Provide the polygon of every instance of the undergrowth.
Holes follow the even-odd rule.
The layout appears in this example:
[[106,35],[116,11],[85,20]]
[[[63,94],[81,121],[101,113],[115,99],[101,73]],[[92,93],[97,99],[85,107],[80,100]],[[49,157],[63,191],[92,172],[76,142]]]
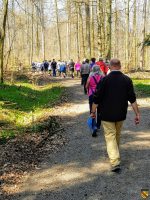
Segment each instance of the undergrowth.
[[29,83],[25,83],[19,82],[13,85],[9,84],[0,84],[0,139],[3,141],[7,140],[7,139],[15,137],[15,135],[19,133],[20,134],[24,132],[28,127],[33,127],[36,122],[40,118],[44,117],[47,112],[49,112],[60,99],[61,95],[62,95],[64,90],[63,89],[59,83],[52,83],[41,87],[36,85],[33,85]]
[[141,80],[133,79],[133,81],[136,93],[138,97],[150,97],[150,80],[146,80],[142,79]]

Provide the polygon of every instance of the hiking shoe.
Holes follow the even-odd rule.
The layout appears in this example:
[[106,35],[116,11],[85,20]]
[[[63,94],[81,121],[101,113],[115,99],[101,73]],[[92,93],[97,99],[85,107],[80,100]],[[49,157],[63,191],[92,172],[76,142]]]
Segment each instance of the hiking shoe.
[[116,173],[120,173],[121,172],[121,168],[120,165],[119,165],[112,167],[111,171]]
[[97,130],[94,130],[92,134],[92,137],[96,137],[97,135]]

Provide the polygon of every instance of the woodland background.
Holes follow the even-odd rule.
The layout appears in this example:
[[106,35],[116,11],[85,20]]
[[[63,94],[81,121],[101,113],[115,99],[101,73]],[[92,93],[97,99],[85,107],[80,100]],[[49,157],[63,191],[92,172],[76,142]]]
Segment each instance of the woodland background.
[[0,0],[0,45],[1,67],[1,77],[4,71],[18,69],[19,64],[25,67],[31,66],[32,61],[39,61],[55,59],[68,60],[73,58],[74,60],[102,56],[104,59],[114,57],[121,59],[123,67],[126,71],[139,69],[144,70],[150,69],[149,62],[150,48],[148,47],[150,43],[150,0],[69,0]]
[[[114,176],[105,176],[105,164],[100,169],[97,161],[97,157],[100,163],[99,156],[104,154],[103,140],[98,140],[98,143],[93,142],[87,134],[87,129],[83,126],[89,114],[88,110],[84,110],[87,103],[86,96],[82,95],[83,90],[80,86],[80,80],[76,79],[69,79],[53,78],[47,73],[34,73],[30,70],[32,61],[37,62],[41,62],[46,59],[50,60],[54,58],[67,61],[71,59],[75,60],[94,57],[111,58],[116,57],[121,60],[124,72],[132,79],[140,108],[141,116],[141,125],[135,127],[130,109],[125,129],[123,148],[126,157],[125,164],[125,169],[122,175],[118,176],[119,190],[120,199],[135,195],[135,199],[139,199],[141,184],[149,185],[147,171],[147,167],[149,163],[149,149],[150,111],[149,107],[150,103],[150,67],[149,63],[150,53],[150,0],[0,0],[0,120],[0,199],[17,199],[16,195],[22,199],[23,197],[19,190],[19,184],[23,182],[23,176],[27,174],[32,170],[36,170],[36,177],[32,176],[32,180],[36,180],[39,176],[40,183],[44,184],[41,191],[41,185],[35,189],[31,186],[26,195],[35,198],[41,193],[43,195],[40,199],[52,199],[53,194],[59,195],[51,186],[53,181],[56,191],[59,187],[60,196],[70,193],[71,198],[75,198],[74,191],[78,192],[77,196],[81,194],[78,189],[86,188],[83,198],[91,198],[87,195],[96,195],[100,196],[106,194],[106,190],[113,195],[103,199],[115,198],[118,199],[118,187],[116,191],[112,186],[114,180]],[[68,145],[65,151],[61,150],[65,155],[61,154],[55,155],[56,160],[50,159],[50,154],[60,151],[64,144]],[[44,175],[38,168],[44,160]],[[81,144],[83,136],[87,135],[86,140],[82,146]],[[57,185],[57,176],[59,184],[61,179],[64,185]],[[95,157],[84,157],[89,154]],[[91,184],[99,186],[91,188]],[[68,174],[61,173],[65,170]],[[29,185],[34,182],[29,180]],[[86,158],[86,165],[83,163]],[[103,181],[99,182],[99,177]],[[99,141],[102,141],[99,147]],[[91,150],[96,152],[92,154]],[[108,188],[104,187],[108,184]],[[93,173],[93,168],[96,173]],[[64,176],[69,178],[64,179]],[[82,185],[80,180],[83,180]]]

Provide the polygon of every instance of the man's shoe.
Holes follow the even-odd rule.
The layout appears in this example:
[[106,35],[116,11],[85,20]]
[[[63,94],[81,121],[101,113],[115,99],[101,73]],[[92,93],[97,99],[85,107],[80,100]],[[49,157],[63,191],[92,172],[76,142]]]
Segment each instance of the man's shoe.
[[117,173],[121,173],[121,169],[120,165],[118,165],[113,167],[112,167],[111,171]]
[[97,135],[97,130],[94,130],[92,134],[92,137],[96,137]]

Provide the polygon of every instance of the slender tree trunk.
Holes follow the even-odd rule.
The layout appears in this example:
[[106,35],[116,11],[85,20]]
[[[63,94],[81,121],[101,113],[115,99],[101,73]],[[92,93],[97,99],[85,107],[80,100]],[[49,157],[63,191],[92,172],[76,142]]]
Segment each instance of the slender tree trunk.
[[[146,49],[145,56],[145,67],[146,69],[149,68],[149,60],[150,50],[147,46],[146,48],[145,51]],[[148,1],[147,4],[147,9],[146,24],[148,28],[149,27],[150,27],[150,19],[149,21],[150,17],[150,1]],[[148,33],[148,29],[147,27],[146,31],[146,36]],[[150,28],[149,30],[150,33]]]
[[37,21],[36,30],[36,52],[37,56],[39,56],[40,48],[39,34],[39,26]]
[[114,57],[117,57],[118,59],[118,50],[119,52],[118,45],[118,36],[117,38],[118,34],[118,15],[117,4],[117,0],[115,0],[115,42],[114,53]]
[[90,59],[91,55],[91,38],[90,29],[91,31],[90,22],[90,9],[89,0],[88,0],[86,4],[85,2],[85,6],[86,20],[86,33],[87,47],[87,57],[89,57]]
[[70,30],[69,32],[70,28],[69,29],[70,25],[70,0],[67,0],[67,16],[68,14],[67,23],[67,30],[66,28],[67,32],[67,60],[71,59],[70,58],[70,48],[69,50],[70,44]]
[[58,39],[59,49],[59,59],[62,60],[62,53],[61,42],[60,31],[59,22],[58,11],[57,0],[55,0],[55,6],[56,18],[57,32]]
[[[36,15],[37,19],[36,26],[36,54],[39,58],[40,50],[40,46],[39,33],[39,19],[38,21],[39,17],[39,11],[37,7],[36,9]],[[38,4],[39,6],[39,3]]]
[[[13,19],[11,19],[11,23],[13,24],[13,28],[12,35],[13,35],[12,38],[16,33],[16,21],[15,6],[15,0],[12,0],[12,9]],[[16,52],[15,45],[15,41],[12,45],[13,52],[12,50],[11,66],[12,70],[13,70],[15,62],[15,50]]]
[[98,29],[98,56],[102,57],[105,56],[105,26],[104,19],[105,21],[103,7],[103,2],[102,0],[98,0],[97,3],[97,13]]
[[44,6],[42,1],[41,4],[41,27],[42,41],[42,47],[43,59],[44,61],[46,56],[45,55],[46,49],[45,34],[45,21],[44,10]]
[[33,43],[34,37],[33,33],[34,27],[33,29],[34,23],[33,22],[34,18],[33,20],[34,14],[34,6],[32,2],[31,6],[32,8],[31,21],[31,42],[30,40],[31,44],[30,57],[30,65],[33,61],[33,44],[34,42]]
[[[146,36],[146,20],[147,12],[146,14],[147,8],[147,0],[144,0],[143,7],[143,16],[144,14],[143,19],[143,29],[142,33],[143,41],[143,43]],[[143,71],[145,68],[145,48],[143,45],[141,52],[142,50],[141,55],[141,60],[142,58],[141,63],[142,66],[141,67]]]
[[76,11],[76,38],[77,52],[78,61],[80,57],[80,52],[79,39],[79,16],[78,12],[79,14],[78,9],[79,11],[77,3],[75,3]]
[[16,30],[13,31],[13,34],[11,38],[10,26],[9,22],[9,18],[7,16],[7,25],[8,39],[8,49],[7,56],[4,57],[7,57],[6,62],[6,66],[5,70],[7,71],[8,67],[8,64],[10,60],[11,53],[13,46],[16,35]]
[[[26,43],[28,51],[27,55],[28,57],[28,65],[30,66],[31,65],[30,54],[30,42],[29,38],[30,34],[30,16],[28,15],[26,15],[26,31],[27,29],[26,34]],[[26,0],[26,8],[25,12],[28,13],[29,11],[29,6],[30,8],[29,1],[30,0]]]
[[7,57],[6,66],[5,70],[4,71],[6,70],[7,72],[8,66],[8,61],[11,51],[11,46],[12,48],[11,41],[11,35],[9,22],[9,18],[7,16],[7,32],[6,30],[7,34],[8,48],[8,52],[6,56],[4,57]]
[[91,11],[91,53],[94,58],[95,56],[95,51],[94,53],[95,49],[95,33],[94,18],[94,13],[95,15],[94,11],[94,7],[93,2],[92,0]]
[[4,62],[3,58],[4,54],[4,45],[5,39],[6,23],[7,19],[8,7],[8,0],[3,0],[3,9],[4,7],[3,16],[4,16],[3,19],[3,25],[1,29],[0,30],[0,82],[3,83],[4,81],[3,73],[4,71]]
[[42,25],[41,29],[42,35],[42,50],[43,56],[43,60],[45,60],[45,29]]
[[133,44],[133,65],[136,70],[137,68],[137,0],[134,0],[134,8],[133,23],[133,41],[134,39]]
[[86,53],[85,49],[85,45],[84,32],[83,21],[82,12],[81,14],[81,9],[79,6],[79,13],[81,24],[81,32],[82,42],[83,54],[83,58],[87,57],[86,56],[86,54],[85,51]]
[[70,56],[70,55],[69,51],[70,53],[69,48],[69,21],[67,21],[67,29],[66,27],[67,33],[67,60],[69,60]]
[[111,33],[112,35],[111,31],[112,17],[112,0],[107,0],[107,42],[106,55],[107,59],[111,59],[111,50],[112,52],[111,45],[111,41],[112,43],[111,38],[112,40]]
[[125,50],[126,54],[125,52],[126,58],[125,56],[126,62],[126,70],[129,71],[129,4],[130,0],[127,0],[126,3],[126,41]]

